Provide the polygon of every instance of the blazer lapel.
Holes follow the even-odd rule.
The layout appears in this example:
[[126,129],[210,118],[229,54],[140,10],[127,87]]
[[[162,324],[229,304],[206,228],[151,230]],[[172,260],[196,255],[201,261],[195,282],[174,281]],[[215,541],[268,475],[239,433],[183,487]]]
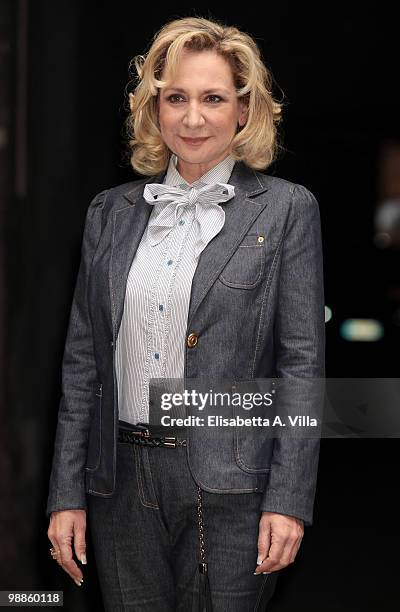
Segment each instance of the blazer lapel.
[[109,284],[111,300],[111,310],[114,338],[117,337],[122,317],[127,280],[132,262],[147,224],[152,208],[143,197],[144,186],[149,182],[162,182],[165,175],[165,171],[158,175],[150,177],[142,182],[129,192],[118,196],[114,207],[109,276]]
[[221,231],[207,246],[202,252],[192,281],[191,294],[188,317],[188,331],[191,326],[191,322],[198,308],[213,284],[232,255],[236,250],[251,226],[267,204],[267,198],[259,199],[255,197],[268,190],[268,185],[260,182],[256,174],[242,162],[236,162],[229,181],[235,188],[235,197],[222,204],[225,214],[225,222]]

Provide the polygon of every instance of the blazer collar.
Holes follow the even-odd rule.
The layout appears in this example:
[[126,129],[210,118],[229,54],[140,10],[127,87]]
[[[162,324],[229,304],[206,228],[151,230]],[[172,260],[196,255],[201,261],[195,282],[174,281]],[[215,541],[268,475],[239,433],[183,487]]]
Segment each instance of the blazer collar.
[[[237,161],[233,168],[231,176],[228,182],[235,187],[236,194],[244,198],[253,196],[269,189],[267,182],[267,176],[265,181],[261,180],[255,172],[242,161]],[[131,204],[135,204],[140,198],[147,204],[142,197],[143,189],[146,184],[151,182],[158,183],[162,183],[166,175],[167,169],[158,174],[150,177],[144,180],[122,196]]]
[[[220,273],[270,199],[257,197],[269,189],[267,175],[258,175],[242,162],[236,162],[228,183],[235,187],[235,197],[223,204],[225,212],[225,224],[221,231],[208,245],[201,254],[192,283],[188,319],[188,332],[195,313]],[[113,211],[113,229],[109,278],[112,307],[112,323],[115,337],[118,333],[122,315],[127,279],[132,261],[150,216],[151,207],[143,197],[144,185],[148,182],[162,182],[166,171],[135,184],[134,188],[118,196]]]

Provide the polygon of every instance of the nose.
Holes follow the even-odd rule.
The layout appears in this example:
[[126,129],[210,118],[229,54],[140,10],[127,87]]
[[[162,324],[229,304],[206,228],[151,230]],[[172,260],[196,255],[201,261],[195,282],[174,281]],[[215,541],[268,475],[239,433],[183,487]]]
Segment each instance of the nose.
[[199,126],[204,125],[205,121],[200,108],[196,101],[192,101],[188,106],[183,119],[183,123],[186,127],[191,128],[195,128]]

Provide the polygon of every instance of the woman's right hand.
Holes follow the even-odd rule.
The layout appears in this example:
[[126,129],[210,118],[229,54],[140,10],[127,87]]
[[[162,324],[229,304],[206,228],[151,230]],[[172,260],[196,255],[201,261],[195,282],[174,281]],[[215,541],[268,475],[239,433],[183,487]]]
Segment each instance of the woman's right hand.
[[74,560],[72,552],[72,539],[75,555],[84,566],[87,563],[86,558],[86,544],[85,540],[86,524],[86,511],[82,509],[67,510],[55,511],[51,513],[49,526],[47,534],[50,541],[57,552],[56,560],[61,567],[68,573],[79,587],[83,581],[83,576],[82,572]]

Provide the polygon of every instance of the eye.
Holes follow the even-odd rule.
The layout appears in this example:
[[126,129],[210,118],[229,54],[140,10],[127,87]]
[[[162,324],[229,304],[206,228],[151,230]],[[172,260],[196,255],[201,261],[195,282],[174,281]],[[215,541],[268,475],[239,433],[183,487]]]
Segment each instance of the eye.
[[169,96],[168,95],[167,100],[173,103],[175,103],[173,99],[174,98],[181,98],[183,97],[179,94],[173,94]]
[[217,98],[218,99],[213,102],[218,102],[222,101],[222,98],[220,96],[213,94],[212,94],[207,97],[209,98],[215,98],[213,99]]

